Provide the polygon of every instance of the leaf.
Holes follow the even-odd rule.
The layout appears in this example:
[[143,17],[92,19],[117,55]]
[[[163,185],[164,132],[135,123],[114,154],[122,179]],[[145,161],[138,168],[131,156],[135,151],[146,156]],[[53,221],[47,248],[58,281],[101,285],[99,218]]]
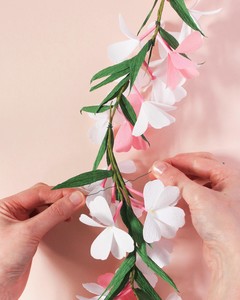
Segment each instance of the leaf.
[[159,276],[165,281],[168,283],[178,292],[178,290],[175,284],[171,278],[153,261],[147,254],[146,249],[146,244],[142,244],[142,246],[138,248],[137,247],[137,251],[140,256],[146,265],[151,269]]
[[128,85],[127,84],[129,80],[129,76],[127,76],[123,78],[114,88],[106,97],[101,103],[98,108],[97,111],[98,112],[104,104],[105,104],[111,100],[117,97],[123,87],[126,85],[126,89]]
[[136,290],[134,291],[138,298],[138,300],[144,300],[149,299],[149,295],[139,288],[136,288],[138,289],[134,289]]
[[130,89],[131,89],[133,85],[141,67],[145,59],[146,55],[150,48],[152,44],[152,40],[149,40],[139,52],[138,54],[131,59],[129,60],[130,70]]
[[158,2],[158,0],[155,0],[155,1],[150,11],[145,19],[138,32],[137,34],[138,36],[145,25],[146,25],[149,19],[150,18],[155,7]]
[[116,285],[111,289],[109,293],[104,299],[107,300],[111,300],[115,299],[115,298],[125,287],[129,281],[130,272],[128,272],[120,284]]
[[148,295],[147,299],[146,297],[145,299],[152,300],[162,300],[159,296],[155,291],[153,287],[152,287],[148,281],[144,276],[140,270],[136,267],[135,270],[135,280],[138,285],[144,292],[144,293]]
[[106,111],[110,109],[110,106],[102,106],[98,111],[99,106],[87,106],[83,107],[80,111],[81,114],[84,111],[85,112],[97,114],[95,113],[101,113]]
[[172,7],[184,22],[188,25],[193,29],[200,32],[204,37],[204,35],[202,31],[201,31],[190,14],[185,4],[185,1],[183,0],[170,0],[170,3]]
[[93,166],[93,170],[96,170],[98,167],[105,153],[107,148],[107,144],[109,131],[107,130],[100,147],[96,158]]
[[91,82],[91,83],[95,80],[100,79],[104,77],[108,76],[121,71],[129,69],[129,65],[128,60],[126,60],[118,64],[113,65],[102,70],[97,73],[92,77]]
[[130,234],[139,247],[146,243],[145,242],[143,238],[143,225],[135,215],[131,207],[126,204],[124,201],[121,209],[121,213],[122,219],[128,229]]
[[114,293],[116,293],[121,286],[122,288],[122,284],[125,283],[126,277],[130,278],[129,277],[129,274],[133,268],[135,264],[136,258],[134,253],[130,253],[120,266],[119,268],[116,272],[113,278],[108,286],[102,295],[105,295],[108,290],[110,290],[110,293],[106,296],[105,300],[108,300],[113,299],[115,298],[110,298],[110,296],[112,297]]
[[179,44],[175,37],[173,36],[168,32],[161,27],[160,26],[159,32],[162,38],[174,49],[176,49],[179,45]]
[[120,103],[120,106],[124,115],[129,122],[134,126],[137,120],[137,117],[135,112],[132,106],[128,100],[124,95],[122,95]]
[[89,90],[92,91],[93,91],[97,89],[114,81],[120,78],[121,77],[122,77],[128,73],[129,73],[129,69],[124,69],[124,70],[117,72],[114,73],[100,83],[94,86]]
[[66,181],[55,186],[53,189],[54,190],[62,188],[67,188],[78,187],[93,183],[94,182],[107,178],[112,177],[113,173],[112,171],[104,170],[93,170],[95,171],[86,172],[71,178]]

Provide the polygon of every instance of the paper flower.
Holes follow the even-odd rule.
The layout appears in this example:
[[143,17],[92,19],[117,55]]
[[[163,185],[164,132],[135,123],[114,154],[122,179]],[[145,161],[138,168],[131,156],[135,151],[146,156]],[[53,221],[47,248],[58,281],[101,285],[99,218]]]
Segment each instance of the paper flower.
[[92,218],[91,218],[84,214],[80,215],[80,221],[85,224],[91,226],[96,227],[105,228],[94,241],[91,246],[90,253],[93,258],[103,260],[107,259],[110,253],[111,252],[114,257],[118,259],[121,259],[127,255],[125,254],[134,251],[134,244],[133,240],[129,234],[122,230],[116,227],[111,211],[105,198],[101,196],[97,196],[94,200],[89,203],[89,207]]
[[132,133],[135,136],[139,136],[145,133],[149,125],[154,128],[156,129],[160,129],[164,127],[168,126],[174,122],[175,122],[175,118],[167,113],[167,111],[171,111],[175,109],[175,107],[161,103],[159,103],[151,101],[147,101],[142,103],[141,109]]
[[119,15],[119,24],[121,32],[129,39],[127,40],[116,43],[113,44],[108,47],[108,55],[110,59],[113,63],[118,63],[122,61],[128,57],[140,44],[140,40],[138,36],[132,33],[128,28],[122,15]]
[[89,137],[91,141],[95,144],[101,144],[106,133],[109,123],[109,112],[107,111],[105,112],[96,114],[90,113],[88,114],[90,118],[94,119],[95,120],[95,124],[90,128],[89,133]]
[[179,191],[178,187],[174,186],[170,186],[164,187],[163,183],[159,180],[154,180],[147,183],[144,188],[144,200],[145,208],[147,215],[144,224],[143,230],[143,234],[144,240],[148,243],[152,243],[158,241],[163,237],[168,238],[173,238],[176,234],[177,230],[184,225],[184,217],[185,215],[183,210],[174,206],[177,204],[179,197]]
[[167,239],[161,238],[161,240],[157,242],[152,243],[151,246],[148,246],[147,244],[147,252],[149,256],[159,267],[163,268],[163,267],[168,265],[170,260],[170,256],[172,251],[173,245],[172,241]]

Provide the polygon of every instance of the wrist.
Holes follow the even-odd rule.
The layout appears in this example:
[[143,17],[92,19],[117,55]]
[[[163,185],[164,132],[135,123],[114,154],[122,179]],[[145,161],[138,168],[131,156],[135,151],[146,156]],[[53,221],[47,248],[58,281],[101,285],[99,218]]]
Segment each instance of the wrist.
[[240,267],[240,257],[239,259],[240,247],[232,247],[224,251],[216,250],[216,248],[212,249],[212,251],[208,251],[208,255],[206,261],[211,273],[209,286],[208,293],[208,300],[224,300],[228,298],[232,300],[240,300],[240,287],[239,283]]

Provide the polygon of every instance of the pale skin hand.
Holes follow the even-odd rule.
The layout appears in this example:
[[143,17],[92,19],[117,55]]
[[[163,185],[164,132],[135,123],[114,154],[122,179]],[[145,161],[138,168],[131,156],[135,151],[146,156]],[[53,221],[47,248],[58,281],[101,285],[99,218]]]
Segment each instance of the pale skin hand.
[[[155,162],[152,168],[152,172],[153,176],[162,180],[165,185],[176,185],[180,188],[183,197],[189,206],[193,225],[201,238],[203,242],[203,254],[211,271],[211,279],[207,300],[221,300],[225,299],[240,300],[240,286],[239,282],[240,268],[240,170],[230,168],[215,158],[212,154],[206,153],[190,153],[188,154],[180,154],[174,157],[161,162]],[[210,184],[211,188],[202,185],[204,182]]]
[[[85,199],[84,195],[80,191],[73,189],[69,189],[53,190],[48,186],[44,184],[38,184],[33,187],[16,195],[0,200],[0,290],[1,300],[14,300],[19,298],[25,288],[31,267],[32,259],[43,236],[57,224],[70,218],[73,213],[80,209],[84,205]],[[31,217],[38,207],[51,204],[48,208],[33,217]]]

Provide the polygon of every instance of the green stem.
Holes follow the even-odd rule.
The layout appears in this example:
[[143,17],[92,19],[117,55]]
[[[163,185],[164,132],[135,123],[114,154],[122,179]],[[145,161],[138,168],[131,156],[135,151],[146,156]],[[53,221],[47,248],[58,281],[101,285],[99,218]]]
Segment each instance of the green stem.
[[156,28],[154,34],[152,38],[153,44],[155,44],[155,41],[158,33],[161,26],[161,20],[163,12],[165,1],[166,0],[161,0],[161,1],[158,11],[156,24]]

